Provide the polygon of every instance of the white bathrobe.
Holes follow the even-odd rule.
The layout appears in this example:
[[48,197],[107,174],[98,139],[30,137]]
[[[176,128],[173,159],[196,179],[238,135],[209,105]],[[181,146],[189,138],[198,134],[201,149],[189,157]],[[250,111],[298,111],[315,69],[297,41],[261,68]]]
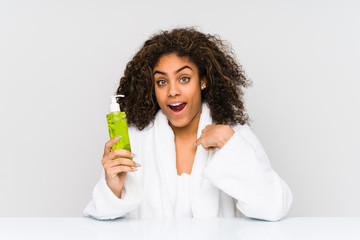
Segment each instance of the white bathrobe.
[[[248,217],[272,221],[279,220],[287,214],[292,202],[292,193],[287,185],[272,168],[269,160],[261,144],[248,125],[236,125],[232,127],[235,133],[221,149],[209,152],[203,149],[200,144],[197,149],[190,178],[190,200],[193,217],[197,218],[220,217],[237,217],[243,214]],[[120,199],[115,196],[107,185],[104,170],[93,191],[92,199],[83,212],[84,216],[99,219],[112,219],[120,217],[139,218],[173,218],[176,201],[181,201],[181,196],[177,196],[177,174],[174,135],[163,112],[160,109],[156,116],[155,121],[142,131],[129,127],[129,133],[132,150],[137,156],[134,160],[142,165],[137,172],[128,173],[124,185]],[[201,136],[201,131],[207,124],[213,124],[208,106],[203,104],[198,130],[197,137]]]

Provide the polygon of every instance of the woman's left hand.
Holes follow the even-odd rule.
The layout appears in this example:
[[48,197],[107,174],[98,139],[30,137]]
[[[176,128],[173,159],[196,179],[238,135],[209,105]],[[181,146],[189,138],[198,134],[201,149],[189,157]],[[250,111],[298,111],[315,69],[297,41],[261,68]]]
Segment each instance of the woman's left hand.
[[233,129],[229,126],[225,125],[207,125],[202,131],[202,132],[201,136],[197,139],[194,145],[198,146],[201,144],[205,150],[210,151],[217,149],[215,148],[219,148],[221,149],[225,144],[233,135],[235,133]]

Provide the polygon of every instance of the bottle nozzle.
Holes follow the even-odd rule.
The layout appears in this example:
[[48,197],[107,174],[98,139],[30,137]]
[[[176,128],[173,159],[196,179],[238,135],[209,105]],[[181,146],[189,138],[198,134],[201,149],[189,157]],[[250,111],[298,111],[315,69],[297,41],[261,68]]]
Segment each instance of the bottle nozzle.
[[121,112],[120,107],[116,100],[116,97],[125,97],[125,95],[113,95],[115,96],[110,96],[111,100],[110,108],[110,112],[114,112],[119,111],[120,113],[120,110]]

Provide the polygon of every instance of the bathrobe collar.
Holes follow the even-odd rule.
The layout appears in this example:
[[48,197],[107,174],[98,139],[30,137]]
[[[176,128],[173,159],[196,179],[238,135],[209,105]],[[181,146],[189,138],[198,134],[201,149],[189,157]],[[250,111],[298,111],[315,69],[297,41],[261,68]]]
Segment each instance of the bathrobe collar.
[[[174,213],[173,210],[176,202],[177,184],[176,154],[175,149],[174,133],[168,123],[168,119],[160,109],[154,121],[154,133],[155,153],[160,181],[161,186],[163,189],[163,197],[162,195],[164,217],[173,217]],[[205,150],[202,146],[198,146],[196,153],[190,178],[190,189],[191,205],[194,217],[203,217],[216,216],[218,212],[219,190],[206,179],[203,178],[202,173],[213,153]],[[212,120],[210,114],[210,110],[206,103],[203,103],[197,134],[197,138],[201,137],[201,132],[208,124],[212,124]]]

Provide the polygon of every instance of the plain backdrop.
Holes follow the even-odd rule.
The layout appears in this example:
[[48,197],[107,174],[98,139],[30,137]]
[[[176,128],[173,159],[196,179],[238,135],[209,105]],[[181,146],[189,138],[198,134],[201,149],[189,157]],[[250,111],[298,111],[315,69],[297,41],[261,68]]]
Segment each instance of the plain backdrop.
[[170,1],[65,0],[61,1],[36,0],[30,1],[0,0],[0,192],[0,216],[79,217],[90,199],[93,187],[98,180],[102,169],[101,160],[105,142],[109,139],[105,116],[108,112],[110,97],[115,91],[126,65],[147,38],[158,31],[176,27],[193,26],[206,33],[217,34],[231,44],[238,60],[243,66],[254,85],[246,91],[246,106],[252,121],[251,127],[262,143],[269,156],[273,169],[289,184],[294,196],[294,202],[288,216],[360,216],[360,148],[359,134],[360,112],[359,75],[360,53],[360,2],[356,0],[287,1],[283,0],[263,1],[242,0],[238,1],[194,1],[190,0]]

